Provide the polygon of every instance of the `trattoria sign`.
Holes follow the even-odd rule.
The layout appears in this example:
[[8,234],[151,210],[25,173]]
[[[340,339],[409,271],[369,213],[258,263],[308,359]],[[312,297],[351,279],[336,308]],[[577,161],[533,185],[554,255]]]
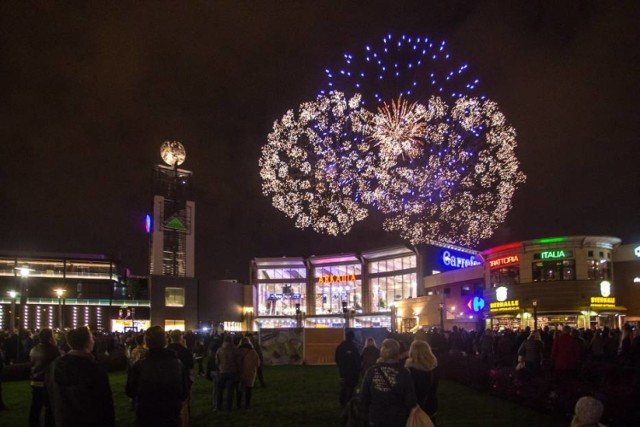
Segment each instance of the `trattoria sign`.
[[334,283],[343,282],[356,281],[356,277],[355,274],[347,274],[343,275],[325,275],[318,277],[318,279],[317,283]]
[[520,309],[519,304],[519,300],[507,300],[505,301],[499,301],[491,302],[489,307],[491,313],[503,312],[512,311],[517,311]]
[[591,297],[590,300],[590,304],[591,308],[615,308],[616,304],[616,300],[615,297]]
[[490,267],[491,268],[495,268],[510,264],[517,263],[520,261],[518,255],[510,255],[492,260],[489,261]]
[[546,260],[549,259],[558,259],[569,258],[573,257],[573,252],[566,250],[550,250],[534,254],[534,259]]

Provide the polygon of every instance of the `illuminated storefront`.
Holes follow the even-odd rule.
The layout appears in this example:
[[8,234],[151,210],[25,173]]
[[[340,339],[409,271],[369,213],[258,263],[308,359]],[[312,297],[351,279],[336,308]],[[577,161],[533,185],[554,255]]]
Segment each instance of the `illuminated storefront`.
[[252,282],[256,290],[256,326],[263,328],[280,328],[301,327],[310,328],[381,327],[391,328],[395,303],[418,296],[418,254],[412,249],[403,246],[358,253],[321,256],[313,256],[307,259],[299,258],[259,258],[252,261]]
[[567,325],[583,328],[598,326],[620,327],[627,308],[616,304],[615,292],[617,287],[614,283],[612,269],[612,254],[621,241],[617,238],[604,236],[575,236],[532,240],[505,245],[487,250],[482,253],[487,262],[485,276],[490,286],[487,290],[486,297],[489,303],[486,326],[494,329],[554,326]]
[[[130,316],[134,309],[139,317],[148,319],[150,303],[148,299],[131,299],[125,282],[119,275],[117,262],[103,255],[83,254],[25,253],[8,251],[0,253],[0,329],[16,328],[37,330],[45,327],[54,328],[73,328],[86,325],[93,329],[106,330],[110,329],[113,320],[126,318],[122,315],[123,307],[130,307]],[[148,295],[138,295],[143,298]]]

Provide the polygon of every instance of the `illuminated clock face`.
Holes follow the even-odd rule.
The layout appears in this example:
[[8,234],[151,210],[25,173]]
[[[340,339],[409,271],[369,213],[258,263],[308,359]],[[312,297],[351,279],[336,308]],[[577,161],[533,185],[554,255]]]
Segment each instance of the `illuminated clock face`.
[[634,249],[635,256],[640,258],[640,246],[639,246]]
[[185,161],[186,157],[186,151],[183,145],[178,141],[165,141],[162,145],[160,151],[161,157],[165,163],[170,166],[181,165]]

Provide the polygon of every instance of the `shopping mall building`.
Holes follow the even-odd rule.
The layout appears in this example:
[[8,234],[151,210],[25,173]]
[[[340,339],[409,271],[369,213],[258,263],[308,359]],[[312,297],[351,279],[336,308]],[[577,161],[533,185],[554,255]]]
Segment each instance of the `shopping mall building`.
[[218,326],[234,330],[297,328],[387,328],[402,332],[422,327],[443,327],[448,330],[455,325],[466,329],[535,327],[569,325],[578,327],[607,326],[613,327],[640,322],[640,244],[622,244],[619,238],[601,236],[572,236],[522,241],[477,252],[449,245],[398,246],[351,253],[307,257],[256,258],[250,261],[250,282],[198,280],[194,278],[157,275],[128,277],[117,261],[101,255],[0,253],[0,330],[17,326],[30,329],[87,325],[93,328],[111,330],[142,329],[157,323],[168,329],[191,329]]
[[256,258],[251,263],[251,283],[255,290],[254,311],[256,328],[276,328],[385,327],[402,332],[421,326],[450,328],[454,325],[468,329],[540,327],[566,325],[583,328],[598,326],[620,327],[626,322],[634,324],[640,321],[640,245],[622,245],[619,238],[605,236],[574,236],[529,240],[491,248],[479,253],[458,247],[428,245],[416,247],[396,247],[356,253],[300,258]]

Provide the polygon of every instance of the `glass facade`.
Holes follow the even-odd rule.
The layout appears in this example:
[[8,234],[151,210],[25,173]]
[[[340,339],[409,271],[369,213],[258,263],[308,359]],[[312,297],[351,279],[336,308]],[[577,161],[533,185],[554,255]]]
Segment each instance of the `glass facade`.
[[372,305],[371,312],[390,311],[391,305],[397,301],[404,299],[412,298],[416,296],[416,273],[378,277],[372,277],[370,281],[371,297]]
[[304,311],[306,302],[306,269],[298,267],[285,267],[275,268],[261,268],[257,270],[258,288],[258,316],[289,316],[295,314],[297,308]]
[[329,266],[319,266],[314,269],[315,294],[316,314],[341,314],[345,310],[354,310],[359,313],[363,311],[362,302],[362,282],[361,278],[362,268],[361,264],[357,263]]
[[380,251],[360,256],[352,254],[322,257],[280,259],[276,258],[259,259],[255,261],[252,277],[256,286],[257,296],[257,323],[263,327],[344,327],[346,323],[352,327],[389,327],[393,302],[416,297],[418,281],[417,255],[405,247],[388,251]]

